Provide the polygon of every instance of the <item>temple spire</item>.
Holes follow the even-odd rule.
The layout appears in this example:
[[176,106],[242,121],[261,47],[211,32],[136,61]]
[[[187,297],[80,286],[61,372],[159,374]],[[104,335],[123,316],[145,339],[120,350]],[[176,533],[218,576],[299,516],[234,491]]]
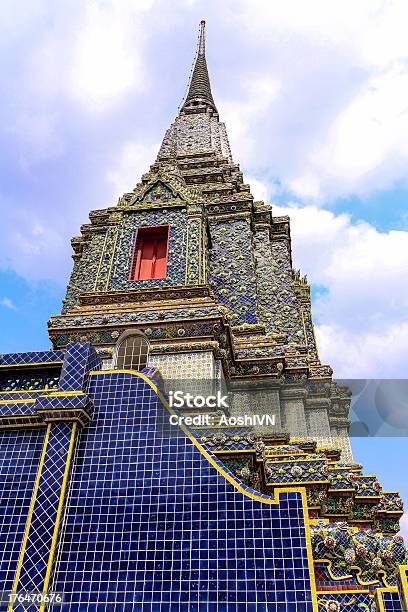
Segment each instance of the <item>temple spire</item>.
[[205,112],[209,107],[217,113],[217,110],[212,96],[205,54],[205,20],[200,21],[198,50],[194,67],[189,85],[189,89],[185,100],[180,111],[187,113],[198,112]]

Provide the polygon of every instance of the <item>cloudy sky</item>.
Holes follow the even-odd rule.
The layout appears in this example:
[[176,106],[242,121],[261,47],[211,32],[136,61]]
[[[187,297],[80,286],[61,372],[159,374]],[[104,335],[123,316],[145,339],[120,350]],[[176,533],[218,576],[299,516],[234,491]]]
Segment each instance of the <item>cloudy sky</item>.
[[[406,377],[408,358],[408,42],[408,3],[404,0],[230,0],[217,1],[155,0],[3,0],[0,6],[0,77],[2,96],[0,108],[0,290],[1,352],[47,348],[46,319],[58,310],[71,267],[69,240],[87,220],[89,210],[115,204],[120,193],[130,190],[153,160],[165,130],[172,120],[184,95],[196,46],[199,19],[207,19],[207,56],[213,92],[222,119],[226,122],[235,161],[239,162],[256,196],[272,203],[275,213],[291,215],[295,266],[308,275],[312,288],[321,360],[332,365],[338,377]],[[390,457],[386,485],[398,489],[392,477],[404,446],[393,442],[380,455]],[[370,454],[369,468],[385,471]],[[369,454],[362,442],[356,444],[364,459]]]

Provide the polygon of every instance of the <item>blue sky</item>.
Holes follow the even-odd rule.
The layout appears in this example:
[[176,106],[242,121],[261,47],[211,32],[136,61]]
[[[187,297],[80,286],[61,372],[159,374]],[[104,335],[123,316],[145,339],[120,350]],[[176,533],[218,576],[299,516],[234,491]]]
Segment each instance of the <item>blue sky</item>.
[[[408,21],[408,6],[405,0],[332,0],[278,0],[190,1],[134,0],[55,1],[39,0],[18,3],[4,0],[0,8],[0,81],[3,94],[0,109],[0,315],[2,352],[47,348],[46,319],[58,311],[71,268],[69,240],[87,220],[88,211],[114,204],[120,194],[131,189],[154,159],[163,134],[175,115],[184,93],[195,50],[198,22],[207,19],[207,55],[214,96],[222,119],[226,122],[235,161],[239,162],[255,195],[273,204],[275,214],[291,215],[294,262],[311,281],[316,329],[322,362],[330,363],[338,377],[406,377],[408,358],[408,42],[405,25]],[[380,439],[353,441],[356,457],[371,472],[377,472],[386,488],[401,488],[408,501],[408,486],[397,477],[405,461],[405,439]]]

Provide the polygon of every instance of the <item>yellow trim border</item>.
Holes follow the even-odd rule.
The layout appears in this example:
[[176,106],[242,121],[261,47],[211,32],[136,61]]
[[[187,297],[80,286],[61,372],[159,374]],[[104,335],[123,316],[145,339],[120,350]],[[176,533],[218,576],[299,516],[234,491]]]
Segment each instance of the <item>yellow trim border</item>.
[[380,587],[382,588],[377,588],[375,592],[376,598],[376,604],[377,602],[379,612],[387,612],[385,608],[382,596],[383,593],[388,592],[398,592],[398,588],[396,587],[392,587],[388,588]]
[[408,579],[407,575],[408,569],[408,565],[400,565],[399,568],[400,579],[402,590],[402,594],[403,598],[401,601],[402,607],[404,611],[405,612],[408,610]]
[[[64,509],[64,504],[72,458],[76,435],[77,427],[77,423],[73,423],[66,461],[61,487],[59,500],[55,522],[46,571],[43,588],[43,595],[47,594],[47,591],[51,577],[53,566],[53,562],[58,539],[59,530]],[[44,602],[40,607],[40,612],[44,612],[45,608]]]
[[0,400],[0,404],[3,405],[12,404],[10,405],[17,404],[26,404],[35,403],[37,399],[32,398],[22,399],[15,399],[9,398],[11,399],[4,400]]
[[9,369],[17,367],[27,367],[27,368],[35,366],[45,366],[62,365],[63,361],[51,361],[45,362],[47,361],[43,362],[21,363],[4,364],[0,365],[0,368]]
[[[12,594],[16,594],[26,548],[36,499],[39,487],[39,484],[45,459],[51,426],[52,425],[48,425],[45,434],[42,451],[35,481],[25,526],[25,529],[22,542],[14,580],[12,590]],[[8,607],[8,612],[11,612],[13,608],[13,603],[10,603]]]

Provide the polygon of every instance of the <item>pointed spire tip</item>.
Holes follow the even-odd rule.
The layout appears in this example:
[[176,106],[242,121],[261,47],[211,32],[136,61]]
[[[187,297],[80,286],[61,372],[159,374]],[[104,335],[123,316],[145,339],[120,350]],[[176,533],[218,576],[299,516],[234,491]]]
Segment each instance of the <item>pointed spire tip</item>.
[[201,20],[200,24],[199,33],[199,51],[198,51],[200,55],[205,55],[205,20]]
[[199,30],[199,37],[198,50],[190,79],[188,91],[187,95],[181,108],[181,111],[198,112],[205,112],[208,107],[217,113],[217,110],[212,95],[205,55],[205,20],[201,20]]

